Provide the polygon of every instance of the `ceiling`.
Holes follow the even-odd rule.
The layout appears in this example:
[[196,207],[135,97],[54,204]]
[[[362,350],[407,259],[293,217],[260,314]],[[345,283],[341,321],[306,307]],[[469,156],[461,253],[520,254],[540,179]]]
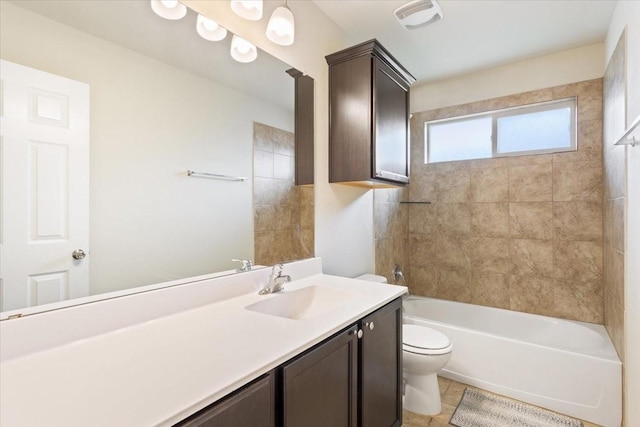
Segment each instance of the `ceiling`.
[[393,13],[395,9],[409,2],[409,0],[314,0],[315,4],[347,34],[350,42],[354,44],[374,38],[384,45],[417,79],[417,84],[444,79],[453,76],[547,54],[603,42],[616,4],[616,0],[439,0],[445,16],[442,20],[417,30],[407,30],[398,23]]

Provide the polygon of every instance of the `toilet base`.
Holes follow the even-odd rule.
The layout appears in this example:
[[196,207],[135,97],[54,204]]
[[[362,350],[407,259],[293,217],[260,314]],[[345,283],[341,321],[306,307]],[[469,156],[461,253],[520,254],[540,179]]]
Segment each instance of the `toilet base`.
[[412,412],[431,416],[439,414],[442,409],[439,386],[436,373],[425,375],[407,375],[405,371],[405,383],[403,399],[403,408]]

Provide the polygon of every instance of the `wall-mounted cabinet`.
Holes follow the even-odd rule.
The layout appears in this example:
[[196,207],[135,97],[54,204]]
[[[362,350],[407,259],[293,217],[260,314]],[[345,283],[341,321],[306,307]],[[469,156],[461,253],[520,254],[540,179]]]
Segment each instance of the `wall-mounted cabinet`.
[[326,56],[329,67],[329,101],[330,105],[329,136],[329,182],[369,187],[383,187],[393,185],[406,185],[409,181],[409,87],[416,79],[375,39]]
[[293,67],[286,72],[295,79],[295,184],[298,185],[310,185],[314,184],[314,79],[298,70]]

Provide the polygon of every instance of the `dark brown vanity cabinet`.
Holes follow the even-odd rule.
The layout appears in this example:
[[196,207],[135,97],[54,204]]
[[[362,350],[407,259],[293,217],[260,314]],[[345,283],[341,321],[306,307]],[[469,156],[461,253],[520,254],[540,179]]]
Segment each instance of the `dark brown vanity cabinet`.
[[359,348],[359,427],[398,427],[402,425],[402,312],[401,299],[398,299],[366,317],[359,324],[363,332]]
[[275,373],[272,371],[229,395],[179,423],[174,427],[274,427],[276,419],[275,388]]
[[402,374],[401,331],[402,325],[401,300],[398,299],[366,317],[353,326],[318,345],[282,367],[283,427],[325,427],[383,427],[402,426]]
[[402,423],[402,318],[401,299],[398,298],[349,327],[327,339],[235,392],[179,423],[178,427],[328,427],[399,427]]
[[332,54],[326,57],[329,67],[329,104],[329,182],[371,187],[382,187],[392,185],[403,185],[409,183],[409,87],[416,79],[381,45],[375,39]]
[[282,367],[283,427],[294,427],[357,426],[357,394],[358,354],[358,327],[351,327],[317,346]]

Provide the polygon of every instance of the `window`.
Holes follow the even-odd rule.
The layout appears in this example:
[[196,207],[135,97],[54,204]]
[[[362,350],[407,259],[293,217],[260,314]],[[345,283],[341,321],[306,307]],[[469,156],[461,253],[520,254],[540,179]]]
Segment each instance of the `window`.
[[573,151],[577,150],[576,131],[576,97],[560,100],[536,104],[461,117],[425,122],[426,145],[425,154],[425,163],[429,163],[521,155]]

